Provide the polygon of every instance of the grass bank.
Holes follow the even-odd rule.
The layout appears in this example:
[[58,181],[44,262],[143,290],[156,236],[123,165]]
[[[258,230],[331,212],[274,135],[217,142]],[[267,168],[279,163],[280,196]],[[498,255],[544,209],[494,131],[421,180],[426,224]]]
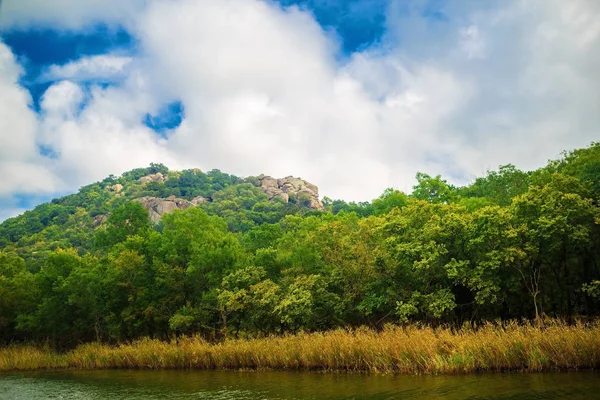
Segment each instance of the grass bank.
[[544,327],[512,323],[505,327],[489,324],[476,329],[464,328],[457,331],[444,328],[412,327],[389,327],[380,333],[368,329],[346,330],[246,340],[230,340],[214,344],[195,337],[168,342],[147,339],[114,347],[102,344],[85,344],[68,353],[59,354],[43,348],[17,346],[0,349],[0,371],[70,368],[79,369],[265,369],[351,371],[416,374],[420,373],[449,374],[483,371],[540,371],[574,369],[590,369],[600,367],[600,323],[570,325],[554,322]]

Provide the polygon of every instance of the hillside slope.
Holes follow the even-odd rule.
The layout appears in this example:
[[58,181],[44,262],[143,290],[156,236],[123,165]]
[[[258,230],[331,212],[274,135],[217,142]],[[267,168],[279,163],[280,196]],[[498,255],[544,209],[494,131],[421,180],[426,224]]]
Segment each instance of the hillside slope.
[[212,215],[218,215],[225,218],[231,231],[244,231],[266,222],[273,223],[290,214],[308,214],[324,210],[317,187],[299,178],[289,177],[278,179],[263,175],[256,177],[241,178],[214,170],[205,173],[198,169],[179,171],[170,171],[162,164],[153,164],[147,168],[140,168],[125,173],[120,177],[111,176],[101,181],[81,188],[78,193],[54,200],[0,224],[0,246],[15,246],[25,257],[60,248],[75,248],[82,252],[92,249],[94,232],[101,227],[114,209],[130,201],[139,202],[146,209],[153,224],[159,224],[162,214],[197,206]]

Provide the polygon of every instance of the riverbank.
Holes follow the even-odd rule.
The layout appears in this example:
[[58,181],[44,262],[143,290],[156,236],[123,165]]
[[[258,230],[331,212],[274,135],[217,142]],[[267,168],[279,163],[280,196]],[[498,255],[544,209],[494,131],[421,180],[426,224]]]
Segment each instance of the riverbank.
[[229,340],[214,344],[195,337],[168,342],[146,339],[129,344],[114,346],[96,343],[83,345],[69,352],[60,354],[47,349],[28,346],[14,346],[0,349],[0,371],[51,369],[250,369],[346,371],[377,373],[432,374],[453,374],[486,371],[537,371],[594,369],[600,367],[600,323],[570,325],[554,322],[543,327],[512,323],[505,327],[489,324],[476,329],[466,328],[455,331],[445,328],[434,329],[427,327],[388,327],[382,333],[366,329],[346,330],[246,340]]

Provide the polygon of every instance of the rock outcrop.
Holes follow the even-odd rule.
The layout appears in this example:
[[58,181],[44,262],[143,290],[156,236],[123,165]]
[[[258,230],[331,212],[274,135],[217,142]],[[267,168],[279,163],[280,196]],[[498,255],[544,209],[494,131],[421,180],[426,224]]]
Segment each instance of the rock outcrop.
[[194,198],[190,201],[193,205],[199,205],[197,204],[203,203],[210,202],[210,199],[205,197],[199,196]]
[[124,189],[124,186],[120,184],[114,184],[116,185],[108,186],[107,189],[108,190],[112,192],[119,193]]
[[148,210],[150,218],[153,223],[157,223],[161,218],[162,215],[166,213],[170,213],[177,209],[182,210],[194,206],[199,203],[194,204],[194,203],[174,196],[170,196],[166,198],[160,198],[147,196],[133,200],[140,203]]
[[105,222],[107,221],[108,217],[107,215],[103,215],[101,214],[94,217],[93,226],[95,228],[99,227],[101,225]]
[[261,175],[257,177],[260,184],[260,188],[268,195],[269,200],[280,199],[286,203],[289,202],[291,195],[299,202],[303,203],[312,209],[317,210],[324,210],[323,204],[320,200],[317,186],[304,180],[290,176],[281,179],[277,179],[269,176]]
[[159,172],[156,172],[158,173],[148,175],[140,178],[139,181],[142,184],[146,184],[152,182],[159,182],[159,183],[163,182],[167,180],[168,176],[163,174]]

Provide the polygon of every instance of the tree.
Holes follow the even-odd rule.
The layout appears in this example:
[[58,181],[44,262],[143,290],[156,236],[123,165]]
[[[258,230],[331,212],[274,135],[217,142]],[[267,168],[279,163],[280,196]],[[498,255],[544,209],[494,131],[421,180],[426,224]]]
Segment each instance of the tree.
[[451,199],[453,195],[453,188],[444,180],[438,174],[436,177],[432,177],[427,174],[419,172],[416,177],[418,184],[413,187],[413,192],[411,196],[412,197],[419,200],[424,200],[433,203],[448,203]]
[[238,240],[232,233],[228,232],[226,223],[220,217],[207,215],[204,211],[198,208],[191,208],[181,211],[177,210],[171,214],[163,215],[163,231],[158,243],[157,256],[163,262],[173,268],[180,269],[184,272],[183,290],[183,306],[187,307],[188,311],[187,317],[193,316],[193,325],[205,328],[218,324],[219,310],[217,298],[218,294],[217,290],[222,283],[223,277],[233,272],[241,266],[245,259],[245,254]]
[[28,313],[19,315],[17,328],[35,335],[39,339],[45,339],[60,347],[71,346],[75,344],[79,338],[87,338],[92,331],[90,326],[81,322],[81,318],[86,318],[81,309],[69,301],[70,295],[67,282],[69,277],[74,270],[82,267],[84,261],[74,250],[58,250],[49,255],[40,272],[35,275],[35,285],[41,294],[36,308]]
[[150,222],[148,212],[140,203],[134,202],[127,202],[113,211],[108,219],[106,228],[96,234],[96,245],[101,248],[108,248],[118,243],[123,242],[129,236],[133,236],[145,230],[150,228]]
[[169,171],[169,170],[164,164],[160,163],[155,163],[151,162],[149,167],[148,170],[149,174],[153,174],[160,173],[164,175],[166,175]]
[[587,188],[591,190],[595,193],[596,201],[600,196],[600,142],[593,142],[589,147],[575,150],[568,152],[564,152],[561,159],[549,162],[548,170],[575,177]]
[[298,275],[285,290],[280,302],[274,309],[283,324],[289,328],[293,333],[301,329],[308,330],[321,329],[325,329],[332,326],[337,320],[337,306],[339,302],[338,296],[328,291],[325,279],[319,275]]
[[68,305],[77,310],[78,318],[73,322],[78,326],[77,330],[81,332],[85,332],[89,339],[100,341],[107,337],[106,332],[105,318],[108,316],[108,310],[106,306],[108,302],[108,297],[105,288],[105,270],[97,258],[89,255],[79,259],[79,261],[66,278],[63,284],[63,289],[66,296]]
[[[236,271],[224,277],[221,287],[218,291],[218,300],[222,326],[226,331],[229,323],[233,322],[236,327],[236,334],[242,328],[249,328],[253,321],[254,306],[257,305],[254,298],[256,285],[263,281],[266,276],[265,270],[261,267],[249,266]],[[263,329],[260,325],[256,327],[261,330]],[[235,316],[231,319],[232,314]]]
[[283,235],[283,230],[280,224],[263,224],[253,228],[244,234],[242,240],[247,249],[254,253],[258,250],[273,247],[276,243]]
[[15,254],[7,253],[0,250],[0,341],[6,343],[19,337],[16,331],[17,318],[19,314],[26,313],[35,308],[36,301],[38,293],[34,280],[34,276],[27,270],[24,260]]
[[395,190],[392,188],[387,188],[381,196],[373,201],[373,214],[379,216],[387,213],[394,208],[402,208],[408,204],[408,196],[402,192]]
[[495,204],[502,206],[509,206],[513,198],[526,192],[530,183],[530,178],[529,174],[518,169],[513,164],[508,164],[499,167],[499,171],[488,171],[487,176],[476,179],[474,183],[459,190],[460,194],[465,197],[470,198],[474,197],[487,199]]
[[534,186],[526,193],[514,199],[511,209],[517,224],[515,231],[517,237],[515,268],[522,278],[527,290],[532,297],[536,319],[541,313],[540,297],[551,276],[555,278],[557,293],[566,303],[566,314],[572,314],[572,294],[577,288],[573,280],[577,270],[586,260],[586,255],[593,243],[591,239],[598,228],[596,222],[598,211],[591,199],[586,199],[581,196],[583,189],[576,179],[567,176],[556,174],[548,185],[541,187]]

